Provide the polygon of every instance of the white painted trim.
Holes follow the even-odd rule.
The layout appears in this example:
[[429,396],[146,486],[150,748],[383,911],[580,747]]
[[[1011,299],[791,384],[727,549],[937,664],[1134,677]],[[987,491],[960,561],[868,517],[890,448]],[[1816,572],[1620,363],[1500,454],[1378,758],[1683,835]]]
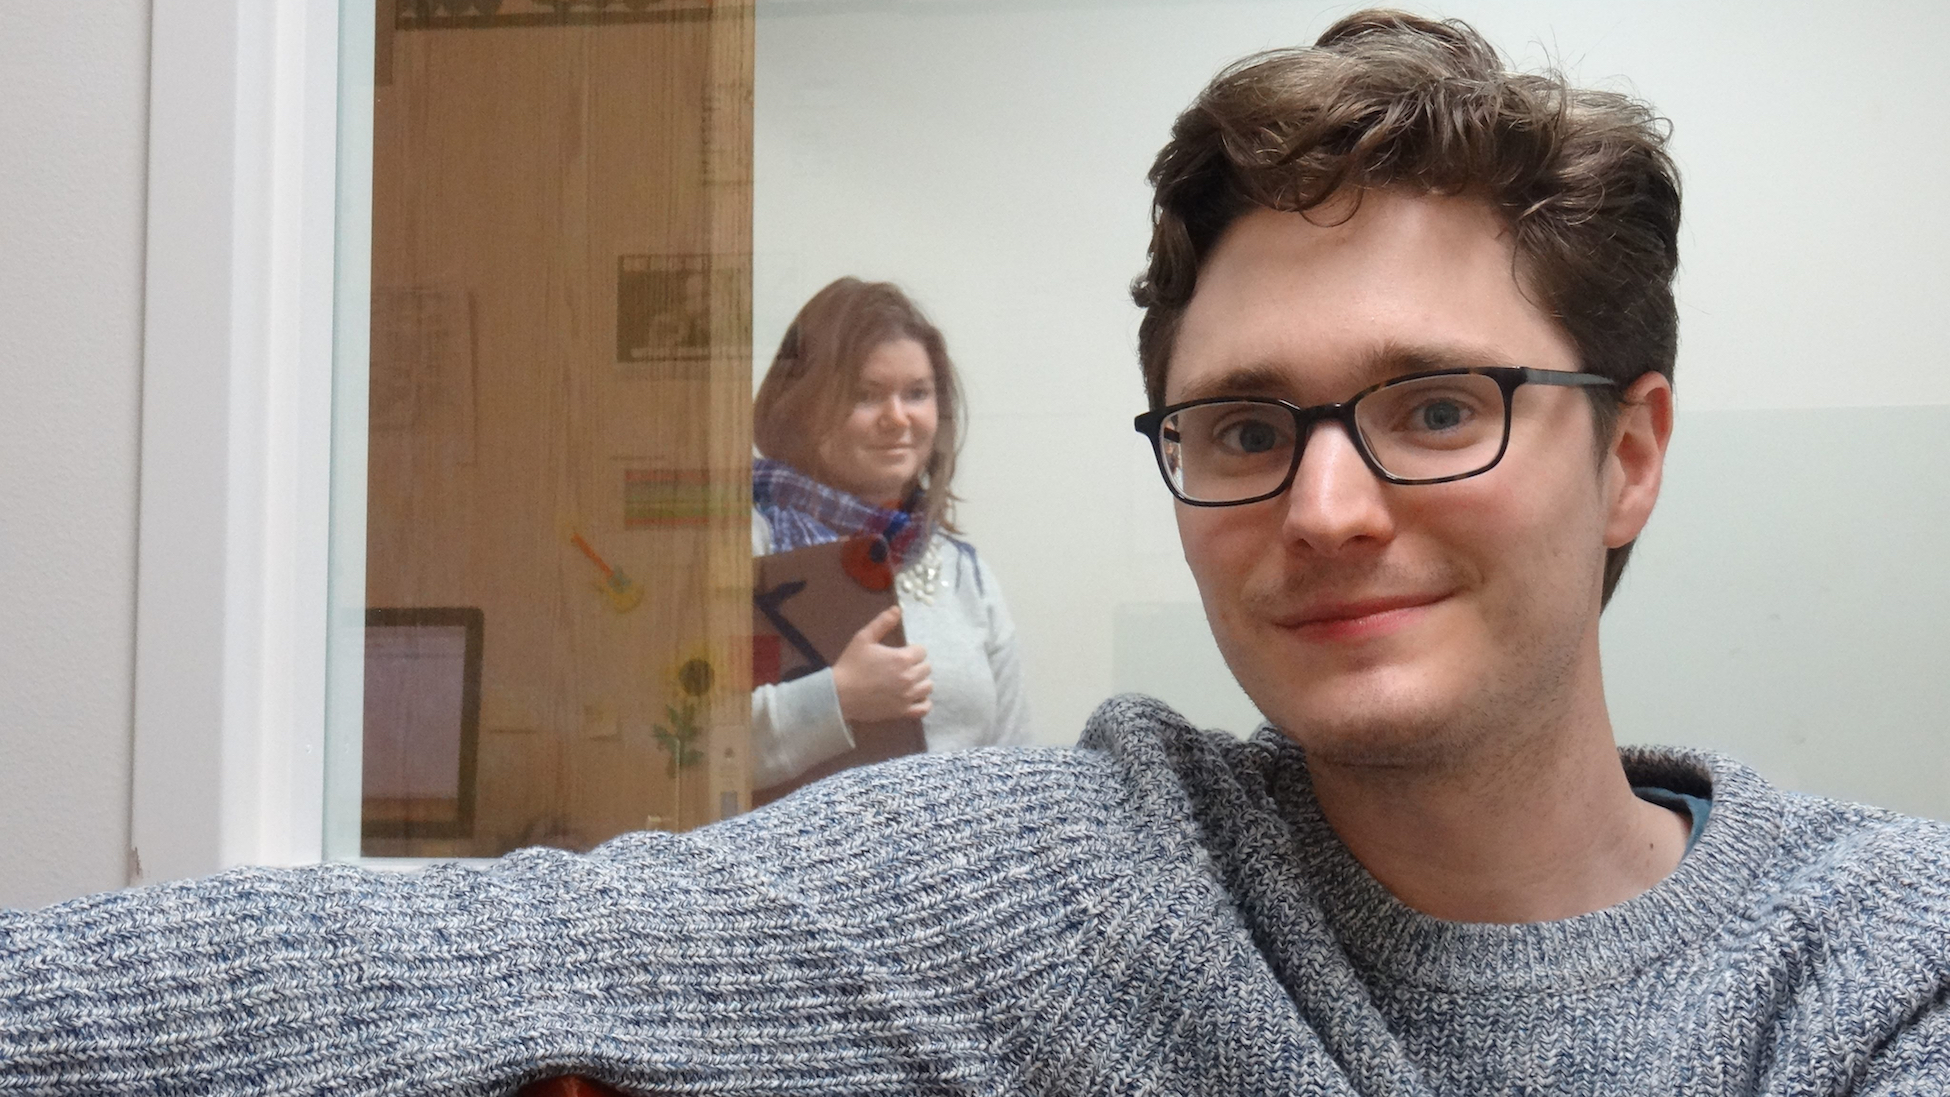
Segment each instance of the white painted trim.
[[131,829],[133,883],[178,878],[243,863],[301,863],[320,856],[337,126],[338,0],[154,0],[152,12],[148,202]]
[[323,852],[331,860],[359,860],[361,846],[364,655],[366,592],[367,485],[375,57],[374,14],[348,8],[341,28],[339,68],[337,256],[332,431],[333,462],[330,507],[330,561],[325,698]]

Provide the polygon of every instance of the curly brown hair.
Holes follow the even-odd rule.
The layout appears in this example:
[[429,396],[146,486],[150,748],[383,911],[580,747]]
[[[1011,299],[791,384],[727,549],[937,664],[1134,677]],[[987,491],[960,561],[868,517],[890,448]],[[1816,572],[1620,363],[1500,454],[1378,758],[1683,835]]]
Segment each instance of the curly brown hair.
[[920,475],[921,497],[913,508],[942,529],[956,533],[952,487],[964,425],[961,386],[941,332],[899,287],[889,282],[868,282],[848,276],[828,284],[809,299],[792,321],[754,398],[754,443],[761,455],[790,464],[817,479],[831,481],[819,455],[819,443],[844,420],[866,359],[882,344],[904,338],[916,341],[925,349],[934,373],[937,424],[932,451]]
[[[1161,407],[1175,337],[1205,261],[1235,219],[1255,208],[1307,213],[1339,194],[1389,186],[1425,193],[1478,195],[1502,213],[1513,235],[1520,284],[1563,326],[1581,356],[1583,369],[1615,379],[1619,388],[1590,388],[1601,446],[1610,439],[1623,388],[1649,371],[1672,378],[1677,346],[1677,316],[1671,285],[1678,266],[1679,178],[1666,147],[1670,126],[1645,103],[1625,95],[1571,87],[1559,72],[1511,72],[1488,41],[1460,20],[1437,21],[1391,10],[1367,10],[1341,19],[1310,48],[1272,50],[1245,58],[1222,71],[1178,118],[1148,177],[1155,193],[1148,267],[1132,284],[1133,299],[1144,309],[1138,349],[1149,403]],[[1609,550],[1602,593],[1608,602],[1633,546]]]

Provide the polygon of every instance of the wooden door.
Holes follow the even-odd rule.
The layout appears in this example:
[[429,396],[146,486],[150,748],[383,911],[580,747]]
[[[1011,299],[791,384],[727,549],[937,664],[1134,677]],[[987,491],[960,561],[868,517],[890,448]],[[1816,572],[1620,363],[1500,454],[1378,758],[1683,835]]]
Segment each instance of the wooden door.
[[[585,848],[630,829],[687,829],[748,807],[751,116],[751,1],[381,0],[378,11],[367,594],[371,623],[424,620],[404,611],[479,610],[478,686],[461,775],[468,819],[411,792],[412,775],[392,773],[372,735],[386,717],[368,629],[368,741],[366,855],[489,856],[530,843]],[[409,674],[391,687],[438,709]]]

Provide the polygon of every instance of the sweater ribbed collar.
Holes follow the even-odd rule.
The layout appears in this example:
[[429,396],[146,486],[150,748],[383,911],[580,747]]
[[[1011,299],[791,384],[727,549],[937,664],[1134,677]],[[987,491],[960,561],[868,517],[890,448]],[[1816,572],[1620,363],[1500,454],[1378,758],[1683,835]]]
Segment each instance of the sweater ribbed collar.
[[1398,900],[1356,861],[1321,815],[1300,748],[1269,727],[1246,742],[1194,729],[1169,708],[1151,699],[1119,698],[1100,710],[1082,744],[1109,750],[1164,824],[1174,816],[1193,828],[1270,964],[1306,1014],[1316,993],[1353,975],[1368,986],[1391,984],[1457,992],[1552,990],[1620,981],[1669,954],[1703,941],[1737,914],[1767,865],[1780,855],[1784,798],[1752,771],[1718,754],[1668,748],[1626,748],[1620,753],[1630,780],[1711,797],[1714,809],[1698,842],[1672,874],[1650,890],[1615,907],[1559,921],[1512,925],[1450,922],[1423,914]]
[[1712,798],[1713,809],[1701,838],[1672,874],[1644,893],[1612,907],[1563,920],[1518,924],[1461,923],[1430,917],[1400,902],[1358,863],[1321,816],[1300,749],[1275,730],[1263,729],[1249,746],[1265,753],[1270,809],[1290,833],[1291,848],[1338,941],[1365,980],[1457,992],[1556,990],[1623,980],[1665,956],[1704,941],[1736,914],[1769,861],[1780,854],[1782,807],[1777,793],[1752,771],[1720,755],[1670,748],[1626,748],[1620,755],[1632,784],[1660,786]]

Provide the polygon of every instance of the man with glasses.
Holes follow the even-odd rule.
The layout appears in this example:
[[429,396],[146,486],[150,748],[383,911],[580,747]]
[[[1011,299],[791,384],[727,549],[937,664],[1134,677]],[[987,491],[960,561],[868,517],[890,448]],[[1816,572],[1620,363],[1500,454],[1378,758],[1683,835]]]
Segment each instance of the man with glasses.
[[1641,103],[1507,70],[1467,27],[1369,11],[1343,19],[1312,48],[1261,55],[1223,72],[1180,119],[1158,160],[1151,265],[1137,285],[1150,437],[1215,637],[1269,725],[1248,742],[1195,730],[1155,701],[1120,697],[1098,710],[1078,751],[976,751],[851,770],[759,812],[688,835],[628,835],[587,856],[525,850],[491,866],[386,876],[346,867],[249,871],[0,917],[0,1092],[498,1092],[571,1071],[656,1094],[1916,1094],[1950,1092],[1950,827],[1778,791],[1732,760],[1677,749],[1617,749],[1605,709],[1597,618],[1654,503],[1671,425],[1679,189],[1658,122]]

